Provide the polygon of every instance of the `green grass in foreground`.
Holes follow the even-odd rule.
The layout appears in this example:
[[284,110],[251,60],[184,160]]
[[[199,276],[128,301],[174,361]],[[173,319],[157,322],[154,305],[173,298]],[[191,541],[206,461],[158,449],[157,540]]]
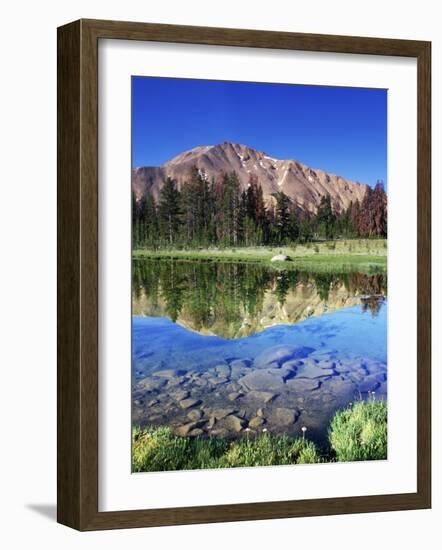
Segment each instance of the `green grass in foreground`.
[[[133,258],[150,258],[231,262],[259,262],[275,268],[294,269],[324,271],[350,271],[355,270],[367,272],[377,272],[386,270],[387,260],[387,241],[382,239],[362,239],[358,240],[341,240],[280,247],[248,247],[226,248],[186,249],[134,249]],[[271,263],[271,258],[277,254],[288,255],[291,261]]]
[[386,458],[387,454],[387,408],[385,402],[372,399],[367,402],[356,402],[352,407],[339,412],[334,417],[331,423],[329,437],[330,443],[338,461],[377,460]]
[[329,436],[330,446],[327,453],[321,455],[314,443],[306,439],[283,436],[273,436],[266,433],[233,441],[205,437],[186,438],[176,436],[169,427],[134,428],[133,433],[132,458],[132,472],[160,471],[279,465],[342,461],[387,459],[387,408],[385,402],[372,399],[367,402],[361,401],[346,409],[337,413],[331,423]]

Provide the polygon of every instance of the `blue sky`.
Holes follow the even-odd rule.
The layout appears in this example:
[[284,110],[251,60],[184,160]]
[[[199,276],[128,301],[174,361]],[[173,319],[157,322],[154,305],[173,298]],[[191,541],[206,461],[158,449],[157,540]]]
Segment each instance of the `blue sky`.
[[244,144],[263,151],[276,158],[297,160],[313,168],[318,168],[354,180],[374,185],[379,178],[387,184],[387,90],[235,82],[141,77],[132,77],[132,166],[158,166],[182,152],[200,145],[213,145],[226,141]]

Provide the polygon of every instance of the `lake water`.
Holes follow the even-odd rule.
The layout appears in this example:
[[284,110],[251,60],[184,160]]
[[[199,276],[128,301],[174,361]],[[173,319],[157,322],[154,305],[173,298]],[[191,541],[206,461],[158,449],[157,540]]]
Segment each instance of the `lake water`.
[[133,322],[132,351],[133,377],[133,425],[169,425],[181,436],[241,437],[265,430],[270,433],[300,435],[304,425],[310,438],[320,444],[325,441],[329,423],[334,413],[356,399],[364,399],[373,393],[380,398],[387,398],[387,283],[385,275],[356,273],[336,274],[311,273],[268,268],[253,264],[148,260],[133,260]]

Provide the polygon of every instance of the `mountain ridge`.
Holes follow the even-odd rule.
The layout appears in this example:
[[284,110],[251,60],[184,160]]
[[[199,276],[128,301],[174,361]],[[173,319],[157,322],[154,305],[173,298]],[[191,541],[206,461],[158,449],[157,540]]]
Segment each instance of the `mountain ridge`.
[[266,202],[271,203],[276,192],[283,191],[301,211],[315,213],[323,195],[330,195],[333,208],[338,212],[349,207],[351,201],[363,201],[368,185],[329,173],[321,169],[314,169],[294,159],[278,159],[246,145],[229,142],[224,142],[216,145],[202,145],[182,152],[160,166],[147,166],[132,169],[132,188],[138,200],[150,191],[157,200],[164,181],[169,177],[175,180],[179,188],[188,180],[192,170],[196,167],[209,181],[219,181],[224,173],[236,172],[242,189],[246,189],[252,180],[261,185]]

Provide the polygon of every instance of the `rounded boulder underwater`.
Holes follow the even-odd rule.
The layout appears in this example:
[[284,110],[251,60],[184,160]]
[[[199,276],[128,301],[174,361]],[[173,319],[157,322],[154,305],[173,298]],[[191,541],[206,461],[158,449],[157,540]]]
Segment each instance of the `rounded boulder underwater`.
[[306,357],[316,350],[313,348],[306,346],[300,346],[278,345],[266,349],[257,356],[254,361],[254,366],[258,368],[265,367],[272,363],[277,363],[280,365],[285,362],[292,359],[300,359]]

